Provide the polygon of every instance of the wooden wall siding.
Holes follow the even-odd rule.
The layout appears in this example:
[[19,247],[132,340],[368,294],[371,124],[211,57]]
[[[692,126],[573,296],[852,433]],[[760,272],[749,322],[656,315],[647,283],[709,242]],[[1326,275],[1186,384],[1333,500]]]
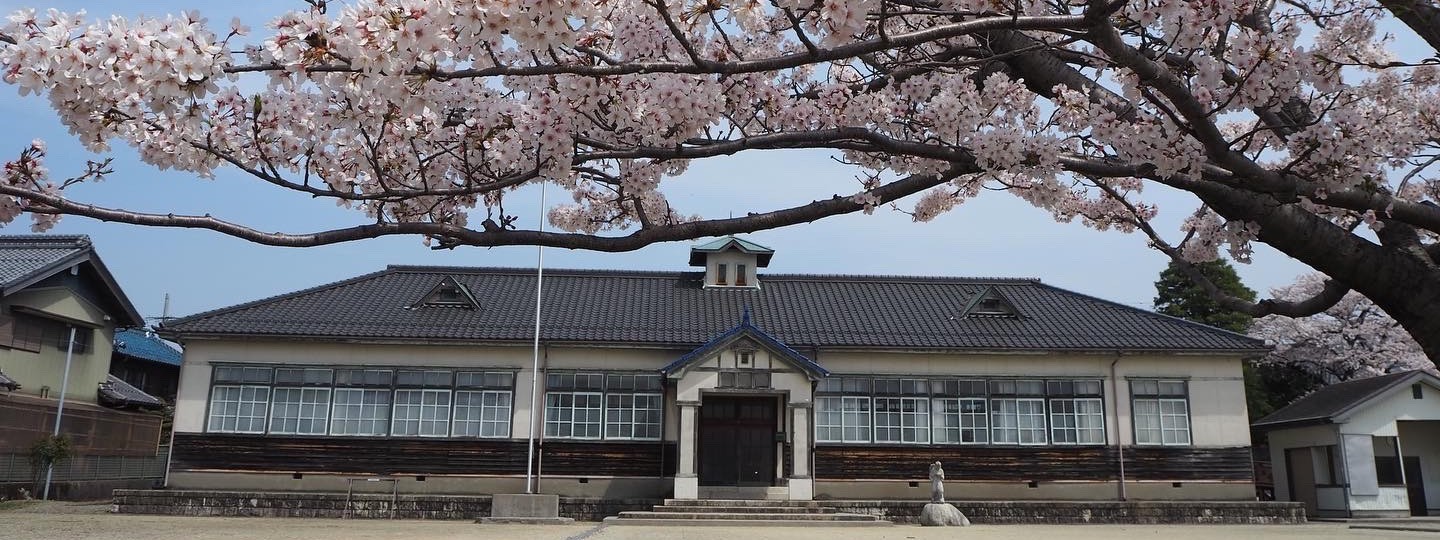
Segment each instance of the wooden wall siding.
[[[1119,476],[1114,447],[1021,447],[824,445],[815,447],[816,478],[830,480],[857,479],[924,480],[928,478],[928,464],[937,460],[943,463],[947,479],[998,481],[1114,480]],[[1128,480],[1200,481],[1253,481],[1249,448],[1126,447],[1126,476]]]
[[[175,470],[214,470],[414,475],[470,474],[523,475],[526,471],[527,442],[520,440],[361,438],[176,433],[171,467]],[[564,442],[548,441],[541,446],[539,462],[545,475],[624,476],[672,476],[675,466],[675,444],[667,442]]]

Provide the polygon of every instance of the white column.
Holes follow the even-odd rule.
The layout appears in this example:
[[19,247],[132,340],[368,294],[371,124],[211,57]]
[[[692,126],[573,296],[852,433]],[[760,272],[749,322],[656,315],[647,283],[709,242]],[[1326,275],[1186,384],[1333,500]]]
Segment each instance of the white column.
[[788,406],[792,417],[792,431],[791,435],[793,467],[788,479],[789,495],[790,500],[813,500],[813,480],[810,475],[811,442],[810,413],[812,409],[811,403],[793,403]]
[[676,403],[680,408],[679,443],[679,450],[678,463],[674,486],[674,496],[678,499],[698,499],[698,479],[696,472],[697,438],[697,416],[700,402],[692,402],[682,401]]

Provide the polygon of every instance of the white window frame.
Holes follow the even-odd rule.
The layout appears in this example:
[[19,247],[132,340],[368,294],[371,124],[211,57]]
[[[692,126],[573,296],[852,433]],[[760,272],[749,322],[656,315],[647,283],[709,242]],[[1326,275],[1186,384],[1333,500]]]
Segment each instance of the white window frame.
[[[873,439],[876,443],[921,444],[930,444],[930,410],[929,397],[875,396],[871,408],[874,428]],[[887,410],[892,402],[899,407],[893,411]],[[887,409],[882,412],[882,399]],[[898,438],[890,438],[892,431]]]
[[[1050,398],[1051,444],[1064,446],[1083,445],[1106,445],[1106,437],[1104,419],[1104,407],[1102,398],[1078,397],[1076,398]],[[1062,440],[1061,434],[1067,435],[1064,439],[1074,440]]]
[[[1135,444],[1141,446],[1193,446],[1192,428],[1189,416],[1189,388],[1188,381],[1171,379],[1142,379],[1130,381],[1131,393],[1131,417]],[[1178,385],[1184,389],[1182,394],[1164,391],[1164,387]],[[1153,388],[1156,393],[1137,392],[1136,387],[1141,385]]]
[[[560,391],[546,393],[544,435],[548,438],[587,440],[601,440],[604,434],[605,393],[596,391]],[[575,436],[576,426],[586,426],[588,432],[588,426],[595,426],[595,435]],[[558,404],[553,401],[570,397],[568,406]],[[593,414],[594,421],[576,421],[582,417],[579,413],[583,413],[586,420]],[[586,406],[579,406],[581,397],[585,398]],[[561,427],[566,427],[566,432],[562,434]],[[593,399],[594,407],[588,406]]]
[[[226,385],[212,385],[206,431],[212,433],[234,433],[261,434],[265,433],[268,420],[270,393],[271,388],[267,385],[224,384]],[[232,390],[236,392],[235,399],[221,400],[221,391],[228,392]],[[235,427],[228,429],[223,428],[226,418],[233,418]],[[239,411],[246,405],[251,406],[251,415],[241,415]],[[240,429],[241,419],[251,426],[259,426],[254,429]],[[226,404],[235,404],[234,412],[226,412]],[[251,392],[250,400],[245,398],[246,390]],[[217,419],[220,423],[220,428],[216,429]],[[256,393],[262,394],[257,398]],[[255,408],[259,407],[258,414]]]
[[456,437],[506,438],[510,436],[513,405],[513,395],[512,391],[494,390],[456,390],[453,399],[453,408],[452,435]]
[[[837,396],[820,396],[816,398],[819,409],[816,415],[816,442],[845,443],[871,443],[871,405],[869,397],[859,396]],[[837,440],[822,430],[838,430],[841,435]],[[847,433],[855,434],[856,438],[847,437]],[[836,419],[840,423],[831,423]]]
[[[932,418],[934,423],[932,437],[933,444],[989,445],[989,407],[986,398],[975,397],[947,398],[932,398],[933,409]],[[973,406],[979,404],[980,411],[967,410],[966,404]],[[966,441],[967,432],[973,440]]]
[[[603,435],[605,440],[660,440],[663,430],[661,415],[663,408],[663,396],[658,393],[636,393],[616,392],[607,394],[605,398]],[[654,430],[654,435],[635,436],[636,427],[643,427],[648,431]],[[643,422],[639,421],[642,416],[647,420]],[[620,402],[613,404],[612,400]]]
[[[392,420],[390,430],[391,436],[406,437],[442,438],[450,436],[449,425],[452,401],[452,393],[450,389],[400,388],[395,390],[392,402]],[[421,397],[418,403],[402,402],[401,394],[417,394]],[[428,396],[436,396],[434,404],[425,402]],[[413,423],[415,427],[415,433],[408,433],[408,426]],[[444,404],[440,403],[439,396],[444,396]],[[412,411],[417,413],[412,419],[409,413]],[[441,426],[438,432],[434,427]]]
[[[392,391],[387,388],[337,387],[332,393],[332,409],[330,415],[330,423],[329,436],[387,436],[390,431],[391,409],[393,401]],[[351,396],[358,393],[360,399],[358,403],[352,403],[347,399],[342,402],[341,395]],[[350,414],[353,410],[358,411],[358,415],[352,418]],[[355,429],[351,430],[348,425],[354,423]],[[379,399],[369,399],[383,397],[383,402]]]
[[[270,394],[271,403],[270,408],[269,433],[288,435],[326,435],[329,427],[329,414],[331,407],[331,387],[309,387],[281,386],[273,388]],[[301,427],[308,422],[311,429],[306,430]],[[292,394],[299,399],[294,401],[288,399]],[[286,401],[282,402],[282,395],[286,397]],[[294,422],[293,427],[286,424]]]
[[[1000,445],[1041,446],[1048,444],[1045,398],[1007,397],[990,399],[991,444]],[[1001,436],[1001,433],[1014,433],[1014,438]]]

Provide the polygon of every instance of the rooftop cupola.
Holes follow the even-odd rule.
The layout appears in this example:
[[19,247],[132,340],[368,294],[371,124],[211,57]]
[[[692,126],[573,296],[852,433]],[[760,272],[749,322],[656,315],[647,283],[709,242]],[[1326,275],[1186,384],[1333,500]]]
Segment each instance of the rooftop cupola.
[[690,266],[703,266],[705,270],[704,287],[744,287],[759,288],[756,269],[760,267],[767,267],[775,250],[734,236],[728,236],[692,247],[689,260]]

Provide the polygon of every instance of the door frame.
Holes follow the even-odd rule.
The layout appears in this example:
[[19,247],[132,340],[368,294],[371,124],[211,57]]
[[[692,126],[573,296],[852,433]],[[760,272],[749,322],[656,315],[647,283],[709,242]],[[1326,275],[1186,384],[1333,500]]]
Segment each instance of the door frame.
[[[787,402],[787,392],[767,392],[763,393],[751,392],[702,391],[700,413],[696,415],[696,433],[695,458],[696,476],[702,486],[741,487],[738,477],[735,482],[720,484],[704,484],[705,455],[706,447],[704,443],[707,423],[704,413],[706,400],[716,398],[723,399],[768,401],[773,411],[773,424],[769,429],[772,439],[776,433],[785,433],[790,427],[785,417],[785,408],[783,404]],[[786,461],[778,454],[783,446],[780,441],[773,441],[769,446],[771,454],[768,479],[762,486],[776,486],[786,476],[776,471]]]
[[[1425,488],[1423,471],[1420,458],[1416,456],[1401,456],[1404,473],[1403,480],[1406,484],[1410,515],[1415,516],[1428,516],[1428,502]],[[1414,495],[1419,493],[1419,501]]]

